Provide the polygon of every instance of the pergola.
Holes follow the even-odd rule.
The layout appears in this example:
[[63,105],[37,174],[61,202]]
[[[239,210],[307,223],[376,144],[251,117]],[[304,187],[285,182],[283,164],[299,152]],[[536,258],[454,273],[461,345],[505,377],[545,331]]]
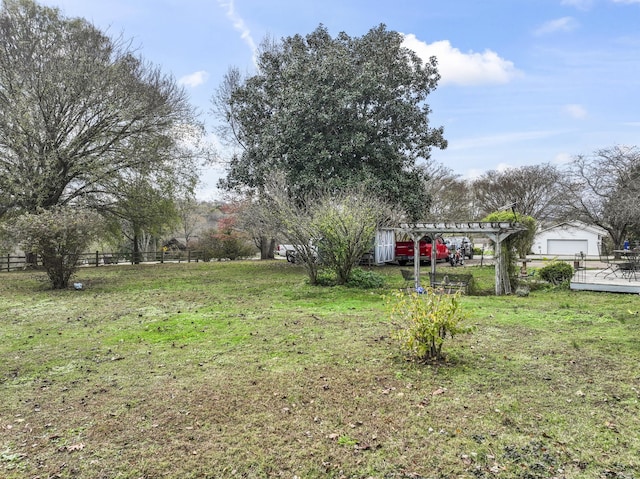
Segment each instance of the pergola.
[[420,261],[415,258],[420,258],[419,249],[420,240],[425,236],[429,236],[432,240],[433,247],[431,253],[431,278],[435,279],[436,267],[436,257],[435,238],[441,235],[453,233],[459,233],[480,234],[484,235],[494,242],[495,276],[495,295],[511,294],[511,288],[508,276],[507,265],[503,264],[502,243],[506,238],[515,233],[526,229],[522,224],[513,222],[465,222],[463,223],[435,223],[401,224],[398,230],[409,235],[414,243],[414,266],[415,288],[420,287]]

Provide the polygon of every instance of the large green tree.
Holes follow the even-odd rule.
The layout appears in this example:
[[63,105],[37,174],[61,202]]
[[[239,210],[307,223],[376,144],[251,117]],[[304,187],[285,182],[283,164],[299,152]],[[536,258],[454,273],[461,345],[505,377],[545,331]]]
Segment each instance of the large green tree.
[[193,186],[197,173],[197,153],[192,146],[201,136],[202,129],[184,92],[171,77],[137,56],[127,41],[110,38],[84,19],[64,17],[58,9],[40,6],[31,0],[4,0],[0,12],[0,166],[0,214],[31,212],[57,205],[84,205],[95,209],[118,200],[121,183],[134,172],[144,169],[144,175],[158,186],[164,181],[172,181],[188,188]]
[[144,259],[142,255],[149,251],[149,244],[152,239],[157,239],[177,225],[179,220],[176,204],[171,194],[157,187],[144,177],[136,177],[122,182],[119,197],[115,202],[100,209],[104,216],[109,219],[110,229],[116,238],[124,238],[128,241],[132,256],[132,261],[137,264]]
[[430,108],[425,100],[436,87],[439,77],[435,57],[425,63],[411,50],[402,46],[403,36],[382,25],[355,39],[342,32],[333,39],[323,25],[307,36],[296,35],[277,41],[265,41],[261,46],[256,73],[243,79],[236,69],[230,70],[213,100],[214,110],[224,121],[222,132],[240,149],[230,161],[222,186],[234,190],[260,190],[274,171],[283,172],[292,198],[300,199],[321,185],[326,189],[341,189],[365,185],[373,194],[397,204],[402,204],[412,219],[420,218],[428,207],[428,196],[424,188],[425,170],[417,166],[417,160],[429,158],[432,147],[446,148],[443,129],[429,127]]

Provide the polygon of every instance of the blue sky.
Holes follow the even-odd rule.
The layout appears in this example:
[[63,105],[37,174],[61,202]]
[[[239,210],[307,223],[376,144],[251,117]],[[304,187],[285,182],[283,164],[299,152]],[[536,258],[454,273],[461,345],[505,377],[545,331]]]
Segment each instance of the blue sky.
[[[83,16],[108,33],[129,38],[142,56],[173,75],[184,85],[209,126],[215,121],[209,114],[210,100],[230,65],[252,73],[255,48],[267,34],[275,38],[310,33],[322,22],[334,36],[342,30],[351,36],[359,36],[381,23],[405,35],[405,44],[423,56],[437,55],[442,81],[429,98],[432,126],[443,126],[450,146],[445,150],[433,150],[432,159],[451,168],[466,179],[487,171],[540,163],[564,164],[576,155],[615,145],[640,145],[640,0],[307,0],[40,0],[42,4],[59,7],[67,16]],[[202,199],[216,198],[215,184],[222,167],[209,168],[198,196]]]

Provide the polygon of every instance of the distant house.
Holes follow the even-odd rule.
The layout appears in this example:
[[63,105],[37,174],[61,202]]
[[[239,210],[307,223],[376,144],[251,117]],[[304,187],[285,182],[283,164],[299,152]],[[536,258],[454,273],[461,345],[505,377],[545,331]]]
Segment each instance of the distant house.
[[598,246],[608,235],[607,231],[597,226],[591,225],[578,221],[560,223],[540,230],[536,235],[532,249],[534,254],[560,256],[569,256],[577,254],[581,252],[588,256],[598,256],[599,253]]
[[166,251],[171,251],[176,252],[181,251],[185,251],[187,250],[187,246],[182,242],[175,238],[172,238],[164,243],[162,248]]

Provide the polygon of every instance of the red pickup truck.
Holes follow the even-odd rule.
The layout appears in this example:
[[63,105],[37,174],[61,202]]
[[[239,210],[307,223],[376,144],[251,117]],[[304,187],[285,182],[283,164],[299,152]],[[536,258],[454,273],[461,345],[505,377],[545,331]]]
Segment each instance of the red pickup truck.
[[[408,262],[414,260],[414,241],[396,241],[395,248],[395,258],[399,265],[403,266]],[[426,236],[420,240],[420,262],[430,263],[432,250],[432,239],[428,236]],[[440,237],[436,237],[436,261],[448,260],[449,254],[449,250],[443,239]]]

